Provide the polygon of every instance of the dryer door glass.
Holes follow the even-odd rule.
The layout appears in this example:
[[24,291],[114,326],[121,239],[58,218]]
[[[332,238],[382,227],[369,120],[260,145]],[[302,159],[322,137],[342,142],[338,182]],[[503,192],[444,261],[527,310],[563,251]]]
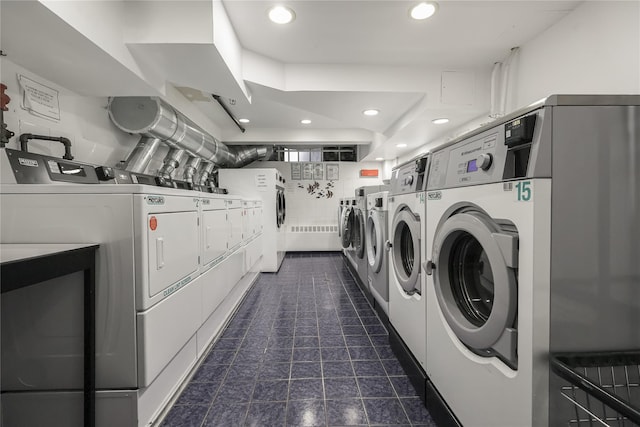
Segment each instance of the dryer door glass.
[[352,241],[353,223],[353,216],[351,208],[344,208],[343,214],[341,222],[340,227],[342,231],[341,240],[342,247],[346,249],[350,246]]
[[383,255],[384,234],[381,228],[381,222],[377,213],[372,212],[367,219],[366,230],[366,237],[367,259],[369,267],[374,273],[378,273],[381,270]]
[[419,217],[413,214],[410,210],[405,208],[401,210],[395,215],[392,227],[392,248],[391,257],[396,278],[399,284],[406,294],[412,295],[416,293],[420,294],[420,237],[421,227]]
[[518,297],[517,282],[518,240],[517,231],[513,225],[499,224],[483,212],[466,208],[441,222],[434,238],[433,249],[435,269],[433,274],[436,297],[444,319],[458,339],[472,351],[483,356],[497,356],[513,369],[517,368],[517,320]]
[[475,326],[482,326],[488,319],[491,313],[494,299],[494,280],[490,262],[486,252],[478,241],[469,233],[461,232],[452,246],[449,264],[450,285],[457,304],[463,315]]
[[356,254],[359,259],[363,259],[365,254],[365,221],[363,213],[361,209],[356,209],[354,216],[354,231],[352,239],[354,248],[356,249]]

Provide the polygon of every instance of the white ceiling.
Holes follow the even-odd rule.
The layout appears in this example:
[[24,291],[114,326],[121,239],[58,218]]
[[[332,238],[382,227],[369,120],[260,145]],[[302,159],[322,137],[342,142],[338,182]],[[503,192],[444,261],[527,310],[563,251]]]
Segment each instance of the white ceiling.
[[[279,2],[295,10],[296,19],[289,25],[275,25],[268,20],[267,12],[273,1],[223,0],[224,7],[242,48],[249,53],[284,68],[285,82],[272,85],[258,73],[244,75],[252,100],[234,99],[230,108],[236,116],[250,118],[246,134],[241,134],[219,108],[205,106],[224,130],[224,139],[231,143],[268,141],[274,129],[297,131],[308,127],[316,130],[365,129],[372,133],[367,143],[372,142],[367,159],[379,158],[392,159],[413,150],[482,115],[487,115],[489,110],[489,79],[493,63],[506,59],[512,47],[520,46],[545,30],[578,5],[578,1],[441,1],[436,14],[428,20],[416,21],[409,18],[409,8],[417,2],[399,1],[357,1],[305,0]],[[450,96],[465,92],[462,100],[447,102],[443,74],[447,71],[459,71],[463,79],[448,88]],[[379,108],[382,114],[374,118],[362,116],[362,109]],[[448,116],[450,123],[436,127],[430,120]],[[299,125],[302,118],[312,119],[312,125]],[[399,143],[407,144],[407,148],[396,148]]]
[[296,18],[290,25],[276,25],[267,20],[267,10],[275,1],[222,0],[238,37],[244,48],[285,63],[326,64],[408,65],[458,67],[488,66],[504,58],[510,48],[522,44],[549,26],[573,8],[577,1],[440,1],[437,13],[429,20],[417,21],[409,18],[409,10],[417,1],[376,0],[336,1],[285,1],[277,3],[286,5],[295,11]]
[[[470,123],[485,120],[490,108],[490,79],[493,63],[506,59],[512,47],[521,46],[547,29],[577,6],[580,1],[440,1],[437,13],[427,21],[411,21],[408,8],[416,2],[389,0],[298,0],[281,2],[295,10],[296,20],[287,26],[270,23],[266,11],[275,1],[219,0],[180,0],[2,1],[2,48],[14,62],[72,91],[89,96],[167,94],[167,82],[178,88],[199,110],[182,98],[197,115],[210,117],[223,141],[230,143],[351,144],[366,145],[366,159],[401,157]],[[243,134],[213,99],[211,93],[219,94],[236,117],[250,119]],[[361,112],[369,107],[381,110],[377,117],[364,117]],[[443,116],[451,121],[438,127],[430,121]],[[300,125],[301,119],[312,119],[311,125]]]

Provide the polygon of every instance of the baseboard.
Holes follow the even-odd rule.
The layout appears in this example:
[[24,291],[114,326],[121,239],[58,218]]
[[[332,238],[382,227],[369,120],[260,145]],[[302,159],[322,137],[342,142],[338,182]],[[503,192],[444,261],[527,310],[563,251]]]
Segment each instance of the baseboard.
[[462,424],[457,419],[431,381],[427,377],[426,386],[426,407],[432,418],[436,423],[438,427],[462,427]]
[[426,400],[426,384],[427,378],[426,374],[391,323],[387,327],[389,334],[389,343],[394,354],[395,354],[421,399],[424,404]]

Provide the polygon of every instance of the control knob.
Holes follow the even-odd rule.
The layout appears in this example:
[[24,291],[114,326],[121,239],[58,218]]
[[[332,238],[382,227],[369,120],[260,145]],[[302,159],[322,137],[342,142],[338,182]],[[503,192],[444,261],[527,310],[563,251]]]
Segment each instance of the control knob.
[[492,163],[492,155],[489,153],[482,153],[477,159],[477,166],[481,169],[486,171],[487,170],[491,167]]
[[407,177],[404,180],[404,185],[412,185],[414,180],[414,178],[412,175]]

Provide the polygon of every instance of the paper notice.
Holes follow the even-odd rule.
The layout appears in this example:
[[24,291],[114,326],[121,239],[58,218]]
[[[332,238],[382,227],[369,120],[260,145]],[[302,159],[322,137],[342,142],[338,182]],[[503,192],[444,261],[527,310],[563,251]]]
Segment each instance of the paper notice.
[[60,119],[59,95],[58,91],[19,74],[18,80],[23,92],[22,101],[22,108],[30,112],[35,115],[59,121]]
[[301,180],[302,178],[302,165],[299,163],[292,162],[291,165],[291,180]]
[[256,188],[260,191],[267,191],[268,186],[267,183],[267,178],[266,174],[257,174],[255,177],[255,182]]
[[326,164],[326,179],[329,180],[338,180],[339,178],[339,165],[337,164]]

